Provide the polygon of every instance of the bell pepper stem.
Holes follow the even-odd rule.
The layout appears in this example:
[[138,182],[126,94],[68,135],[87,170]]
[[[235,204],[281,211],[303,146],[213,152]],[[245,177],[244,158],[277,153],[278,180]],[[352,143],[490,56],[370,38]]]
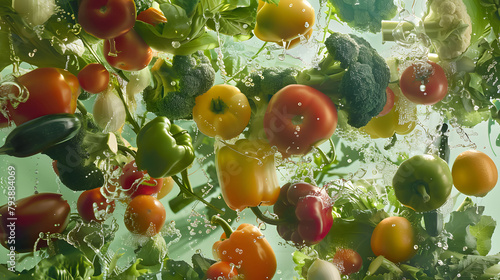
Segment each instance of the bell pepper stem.
[[257,218],[258,218],[267,224],[276,225],[284,224],[287,221],[283,219],[277,219],[266,216],[263,214],[259,207],[255,206],[256,207],[250,207],[250,208]]
[[233,232],[233,230],[231,227],[227,222],[227,221],[220,217],[216,215],[213,215],[211,219],[211,223],[214,225],[219,225],[223,229],[227,239],[228,239]]
[[179,186],[181,193],[188,197],[193,197],[218,213],[222,215],[224,215],[224,211],[216,207],[210,203],[194,192],[194,191],[191,185],[187,172],[187,170],[185,170],[181,172],[182,180],[176,175],[171,176],[175,183]]
[[416,189],[417,193],[421,195],[423,202],[426,203],[430,200],[430,197],[426,190],[425,185],[421,184],[420,184],[418,185],[417,185],[415,189]]
[[118,145],[118,150],[119,150],[130,155],[135,158],[136,156],[136,152],[127,147],[122,145]]

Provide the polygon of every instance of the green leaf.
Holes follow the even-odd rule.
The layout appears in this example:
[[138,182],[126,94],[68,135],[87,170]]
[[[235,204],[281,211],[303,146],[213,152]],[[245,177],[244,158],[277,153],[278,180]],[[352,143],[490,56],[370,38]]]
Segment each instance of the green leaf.
[[470,226],[478,224],[481,218],[481,216],[484,210],[484,206],[474,206],[466,208],[462,211],[455,211],[450,214],[450,221],[446,223],[445,228],[454,238],[448,240],[448,244],[449,250],[463,253],[468,254],[478,254],[477,247],[477,241],[475,237],[471,234],[470,230]]
[[165,268],[161,273],[162,279],[175,280],[198,280],[201,278],[198,274],[187,262],[183,261],[176,261],[168,259],[165,264]]
[[215,260],[209,259],[204,257],[200,254],[194,254],[192,257],[192,261],[194,270],[199,274],[197,275],[205,275],[208,268],[216,262]]
[[[174,0],[173,3],[183,8],[188,16],[191,16],[192,14],[195,10],[200,0]],[[167,18],[168,20],[168,17]]]
[[482,215],[478,223],[470,226],[470,233],[476,238],[477,242],[477,250],[481,256],[485,256],[488,254],[491,248],[491,239],[496,226],[496,221],[490,216]]
[[40,280],[77,279],[90,279],[94,273],[94,269],[92,263],[82,254],[77,254],[65,255],[59,254],[52,257],[43,259],[32,269],[28,271],[23,271],[18,279]]
[[457,261],[456,258],[447,260],[448,265],[443,265],[441,268],[443,272],[442,274],[445,275],[444,273],[454,278],[448,278],[451,279],[475,279],[479,276],[485,273],[486,269],[500,262],[500,255],[499,254],[495,255],[485,256],[470,255],[466,255],[461,259]]

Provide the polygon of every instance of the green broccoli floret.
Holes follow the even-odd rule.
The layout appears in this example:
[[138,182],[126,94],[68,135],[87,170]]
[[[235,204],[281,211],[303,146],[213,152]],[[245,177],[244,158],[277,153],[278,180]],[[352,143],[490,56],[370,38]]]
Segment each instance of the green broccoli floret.
[[[431,0],[427,2],[427,11],[423,18],[424,28],[426,35],[430,38],[435,52],[439,54],[440,58],[446,60],[450,60],[458,57],[465,52],[471,43],[472,33],[472,21],[463,0]],[[416,28],[411,22],[386,21],[382,21],[382,32],[384,41],[394,41],[393,31],[396,29],[401,29],[405,32],[410,32]]]
[[374,33],[380,32],[382,24],[381,25],[382,20],[388,20],[393,18],[397,12],[397,6],[395,5],[393,0],[329,0],[334,15],[354,29],[362,31],[368,31]]
[[154,81],[154,87],[149,87],[144,90],[143,97],[147,110],[159,116],[164,116],[170,119],[176,119],[189,118],[192,113],[192,109],[195,104],[195,98],[209,90],[213,86],[215,79],[215,72],[208,57],[200,51],[187,56],[182,56],[178,55],[173,57],[172,61],[168,61],[161,59],[156,62],[152,69]]
[[274,94],[284,87],[288,85],[297,83],[295,78],[296,70],[292,68],[285,68],[272,67],[250,73],[250,75],[236,84],[240,91],[246,95],[252,108],[252,115],[250,121],[248,133],[247,137],[254,138],[261,138],[265,137],[263,129],[263,120],[269,101]]
[[385,91],[390,79],[390,71],[386,62],[370,44],[362,38],[354,35],[333,33],[325,40],[325,46],[328,52],[326,56],[317,67],[304,70],[297,75],[297,83],[312,86],[330,97],[340,110],[346,111],[348,115],[348,123],[357,128],[364,126],[375,116],[381,112],[387,100]]

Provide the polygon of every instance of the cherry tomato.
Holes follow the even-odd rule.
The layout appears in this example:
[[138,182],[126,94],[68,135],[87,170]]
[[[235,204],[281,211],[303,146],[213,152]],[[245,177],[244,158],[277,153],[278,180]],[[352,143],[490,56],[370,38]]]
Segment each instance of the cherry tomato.
[[156,179],[149,176],[146,171],[139,171],[136,164],[135,160],[128,163],[124,166],[122,171],[123,173],[119,178],[119,182],[125,194],[126,194],[133,198],[139,195],[150,195],[157,194],[162,189],[163,183],[163,178]]
[[411,224],[406,218],[394,216],[383,219],[375,228],[371,237],[371,249],[376,256],[382,255],[389,260],[395,263],[403,262],[412,258],[416,254],[415,243],[415,235]]
[[[67,201],[63,200],[61,194],[51,193],[40,193],[15,201],[15,206],[7,204],[0,207],[0,227],[3,231],[0,237],[0,243],[6,248],[10,249],[11,246],[15,247],[15,252],[26,252],[33,251],[35,243],[39,238],[40,233],[61,233],[66,227],[69,221],[70,207]],[[48,246],[47,241],[41,239],[37,244],[37,250]],[[14,212],[9,211],[11,207],[16,207]],[[14,222],[8,218],[17,218]],[[15,223],[15,228],[11,225]]]
[[105,40],[103,50],[105,58],[110,65],[118,69],[129,71],[138,71],[148,66],[153,56],[153,51],[139,35],[134,29],[130,29],[128,32],[113,39]]
[[360,255],[355,251],[351,249],[346,249],[342,248],[337,250],[333,258],[333,264],[335,264],[339,270],[343,275],[349,275],[357,272],[361,269],[362,265],[362,259]]
[[145,22],[154,26],[158,25],[158,24],[167,22],[167,19],[160,10],[159,10],[155,8],[151,7],[139,13],[138,17],[137,15],[137,20],[139,20]]
[[443,68],[438,64],[429,61],[429,63],[415,64],[407,68],[403,73],[400,79],[400,85],[402,93],[411,101],[417,104],[432,105],[442,100],[446,95],[448,91],[448,82]]
[[87,65],[79,71],[78,75],[78,79],[82,88],[83,89],[88,92],[96,94],[101,92],[105,90],[108,86],[110,78],[109,72],[107,70],[102,64],[96,63],[92,63]]
[[337,125],[337,111],[334,103],[325,95],[319,91],[311,87],[304,85],[288,85],[276,93],[271,99],[268,105],[264,118],[264,129],[271,146],[275,146],[285,157],[296,154],[306,154],[314,147],[329,139],[333,134]]
[[84,221],[88,222],[92,221],[96,221],[100,222],[105,220],[108,214],[110,214],[114,211],[115,207],[115,201],[109,201],[103,196],[101,192],[101,188],[94,188],[96,189],[87,190],[81,193],[77,201],[77,208],[78,212]]
[[172,177],[165,177],[167,178],[163,178],[163,183],[160,191],[158,192],[157,197],[158,199],[162,199],[164,197],[169,193],[170,193],[173,188],[175,184],[174,179],[173,181]]
[[207,271],[204,280],[230,280],[237,276],[239,274],[238,273],[234,265],[231,265],[229,262],[219,261],[210,266]]
[[132,199],[125,211],[124,220],[126,226],[129,231],[133,233],[151,237],[159,233],[165,222],[166,218],[166,210],[160,201],[154,197],[147,195],[140,195]]
[[[11,100],[7,107],[12,119],[17,126],[25,122],[48,114],[67,113],[74,113],[76,109],[77,98],[80,93],[80,89],[77,77],[66,70],[57,68],[38,68],[17,78],[16,82],[28,91],[25,93],[23,92],[23,96],[27,94],[27,100],[23,100],[15,109],[11,104],[15,101]],[[11,86],[9,90],[14,95],[19,96],[19,88],[15,86]]]
[[135,2],[132,0],[82,0],[79,7],[78,14],[78,22],[86,32],[98,38],[105,39],[109,39],[117,37],[127,32],[134,26],[136,18],[136,11]]
[[460,153],[456,158],[452,167],[453,184],[457,190],[466,195],[482,197],[488,193],[496,186],[498,178],[498,171],[495,162],[485,153],[475,150],[470,150]]
[[378,117],[383,116],[389,113],[394,106],[395,102],[395,95],[393,90],[389,87],[387,87],[386,90],[386,95],[387,99],[386,104],[382,110],[379,114]]

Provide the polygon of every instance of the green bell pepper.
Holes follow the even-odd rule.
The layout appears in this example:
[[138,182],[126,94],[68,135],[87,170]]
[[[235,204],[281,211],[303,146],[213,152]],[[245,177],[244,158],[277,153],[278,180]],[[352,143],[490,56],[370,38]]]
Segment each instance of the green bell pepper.
[[191,138],[188,132],[177,125],[171,123],[168,118],[159,116],[146,124],[140,131],[137,136],[136,141],[138,149],[136,156],[136,162],[138,169],[147,171],[150,176],[154,178],[161,178],[174,175],[184,170],[190,166],[194,160],[195,156]]
[[399,167],[393,179],[393,185],[396,197],[402,204],[418,212],[425,212],[434,210],[442,206],[447,200],[451,192],[453,184],[451,172],[447,163],[442,159],[435,155],[417,155],[403,162]]

